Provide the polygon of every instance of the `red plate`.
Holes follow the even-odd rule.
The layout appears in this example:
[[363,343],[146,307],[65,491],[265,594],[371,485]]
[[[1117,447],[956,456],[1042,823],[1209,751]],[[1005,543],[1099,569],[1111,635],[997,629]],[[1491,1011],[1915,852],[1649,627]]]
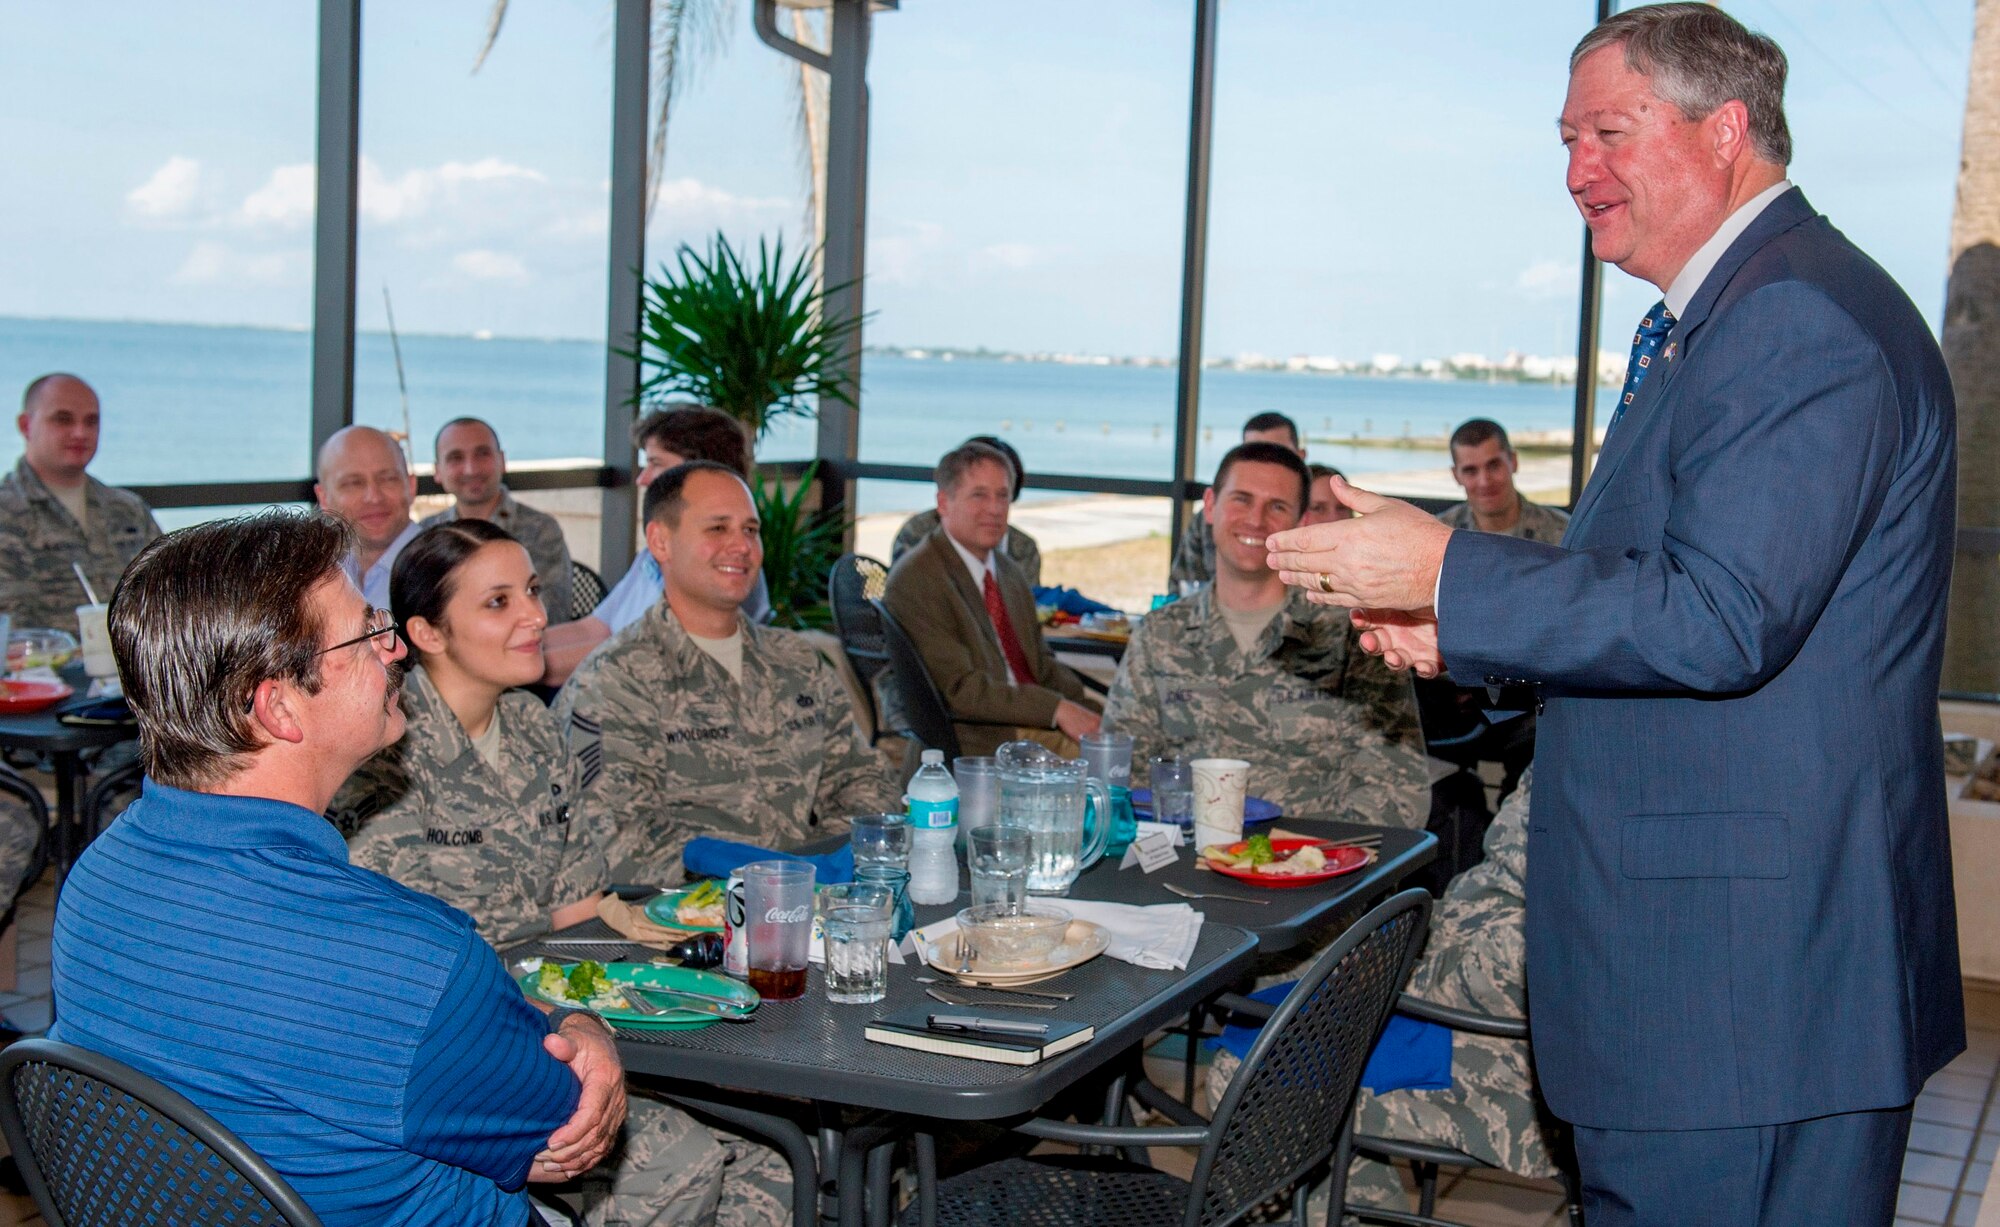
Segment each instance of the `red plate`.
[[[1354,847],[1343,847],[1327,851],[1327,868],[1320,873],[1295,875],[1276,875],[1229,867],[1210,860],[1205,862],[1209,869],[1235,879],[1268,888],[1292,888],[1316,884],[1356,870],[1368,864],[1372,858],[1369,849]],[[1279,838],[1271,840],[1274,853],[1288,853],[1307,847],[1324,847],[1324,841],[1299,838]],[[1247,843],[1239,842],[1226,849],[1232,854],[1239,854],[1247,847]]]
[[72,687],[60,682],[33,680],[0,681],[0,715],[24,715],[42,711],[62,701],[73,693]]

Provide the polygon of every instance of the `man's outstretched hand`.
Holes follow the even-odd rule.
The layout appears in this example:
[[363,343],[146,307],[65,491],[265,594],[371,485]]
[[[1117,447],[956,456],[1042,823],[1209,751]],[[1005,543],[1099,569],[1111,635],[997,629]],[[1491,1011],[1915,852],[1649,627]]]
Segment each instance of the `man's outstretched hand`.
[[1297,528],[1274,534],[1268,539],[1269,563],[1287,584],[1302,588],[1315,603],[1356,609],[1423,610],[1433,605],[1439,568],[1452,530],[1416,506],[1353,487],[1336,475],[1327,479],[1336,499],[1357,514],[1353,518]]
[[1369,610],[1358,609],[1351,612],[1352,623],[1364,632],[1360,638],[1361,647],[1381,657],[1390,668],[1400,671],[1413,669],[1421,678],[1434,678],[1444,671],[1438,640],[1438,625],[1433,610],[1427,608],[1419,611]]
[[575,1178],[598,1164],[610,1150],[626,1117],[627,1103],[623,1071],[609,1029],[596,1019],[582,1014],[565,1017],[559,1030],[544,1039],[545,1050],[570,1067],[582,1084],[579,1105],[570,1119],[551,1136],[545,1149],[537,1155],[530,1169],[529,1182],[558,1183]]

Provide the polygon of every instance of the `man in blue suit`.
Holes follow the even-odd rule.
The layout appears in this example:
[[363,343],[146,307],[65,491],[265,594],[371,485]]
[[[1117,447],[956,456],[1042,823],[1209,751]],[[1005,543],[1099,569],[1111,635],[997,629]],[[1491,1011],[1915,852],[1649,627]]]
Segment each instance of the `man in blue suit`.
[[1591,1226],[1889,1223],[1913,1100],[1926,1078],[1963,1048],[1963,1022],[1936,703],[1953,527],[1955,420],[1946,369],[1925,323],[1891,279],[1819,216],[1787,180],[1783,52],[1707,4],[1659,4],[1611,17],[1576,47],[1561,125],[1570,187],[1600,257],[1665,291],[1643,323],[1603,452],[1560,546],[1446,529],[1410,505],[1334,485],[1360,518],[1275,535],[1272,563],[1325,602],[1355,607],[1369,646],[1399,667],[1539,686],[1542,701],[1528,879],[1529,989],[1538,1072],[1550,1107],[1575,1125]]

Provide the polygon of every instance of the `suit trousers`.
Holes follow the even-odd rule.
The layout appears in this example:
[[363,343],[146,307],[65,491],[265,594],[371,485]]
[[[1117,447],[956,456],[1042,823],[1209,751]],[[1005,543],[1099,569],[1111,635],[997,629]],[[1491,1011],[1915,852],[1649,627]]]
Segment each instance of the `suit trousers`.
[[1573,1136],[1581,1170],[1584,1219],[1592,1227],[1886,1227],[1894,1217],[1913,1107],[1839,1114],[1777,1125],[1706,1130],[1636,1131],[1575,1127]]

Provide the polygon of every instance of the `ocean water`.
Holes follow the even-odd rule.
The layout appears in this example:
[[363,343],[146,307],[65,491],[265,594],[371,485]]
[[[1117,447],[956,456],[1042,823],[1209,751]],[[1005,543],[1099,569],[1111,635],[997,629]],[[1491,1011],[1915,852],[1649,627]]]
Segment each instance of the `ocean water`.
[[[298,330],[0,317],[0,388],[10,399],[37,374],[67,369],[91,381],[104,403],[104,435],[93,474],[117,484],[293,478],[309,473],[309,336]],[[861,456],[870,461],[926,466],[969,433],[997,433],[1018,448],[1031,472],[1165,479],[1173,466],[1174,373],[1172,369],[870,355],[863,364]],[[585,341],[419,336],[401,338],[417,462],[426,463],[437,427],[458,415],[477,415],[495,424],[512,461],[599,457],[604,360],[602,345]],[[1470,416],[1491,416],[1516,431],[1566,429],[1571,423],[1573,391],[1558,386],[1208,370],[1203,376],[1198,473],[1210,473],[1248,416],[1269,409],[1289,414],[1311,438],[1439,436]],[[363,333],[356,342],[356,421],[400,430],[403,412],[388,335]],[[1443,460],[1436,450],[1314,442],[1311,456],[1356,474],[1429,468]],[[925,507],[933,497],[927,484],[870,481],[859,492],[862,512]],[[809,458],[815,441],[812,422],[790,419],[775,426],[759,447],[760,459]],[[19,433],[8,431],[0,442],[0,465],[11,467],[21,451]],[[1615,392],[1600,388],[1600,422]]]

